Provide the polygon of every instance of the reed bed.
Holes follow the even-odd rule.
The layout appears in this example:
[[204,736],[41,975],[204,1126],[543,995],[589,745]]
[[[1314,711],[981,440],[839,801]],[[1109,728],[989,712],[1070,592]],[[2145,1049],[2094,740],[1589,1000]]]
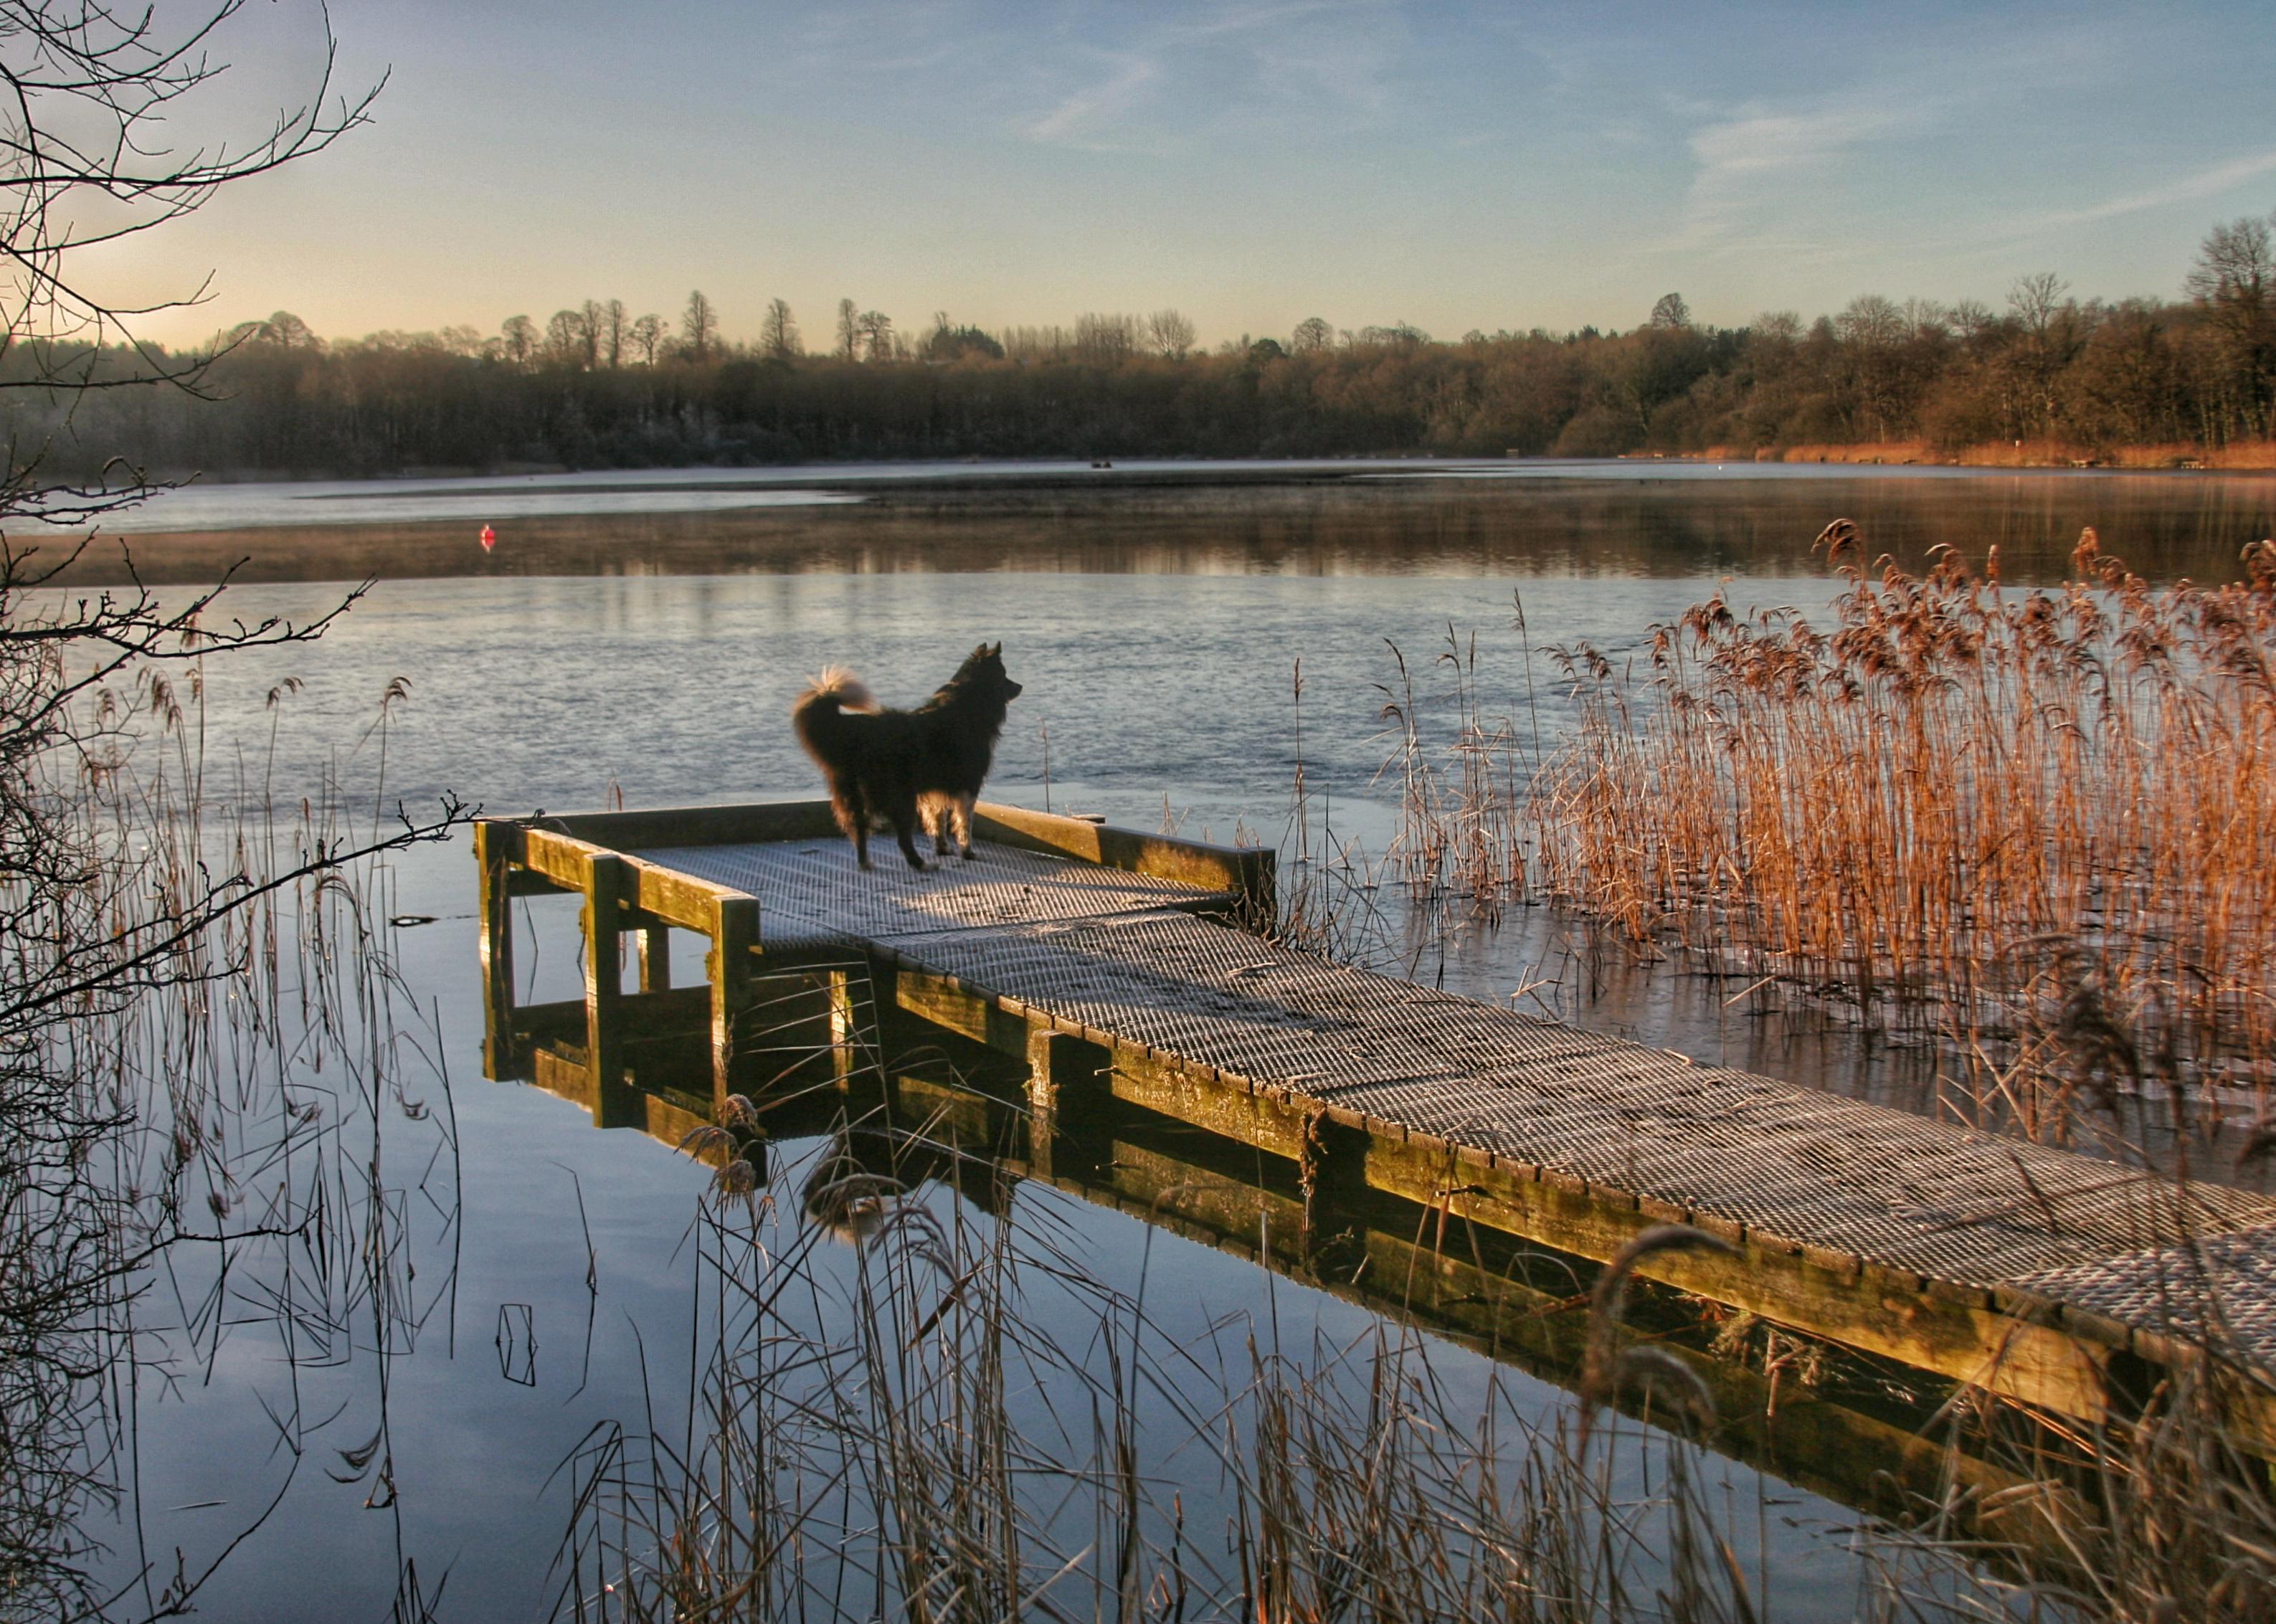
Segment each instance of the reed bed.
[[1390,746],[1377,780],[1396,783],[1400,818],[1385,858],[1411,898],[1428,903],[1457,895],[1491,920],[1527,892],[1526,791],[1540,760],[1538,714],[1531,689],[1531,652],[1521,598],[1514,598],[1513,625],[1521,637],[1529,730],[1487,712],[1475,632],[1465,637],[1450,626],[1431,665],[1449,687],[1426,702],[1416,694],[1415,673],[1395,642],[1386,642],[1396,681],[1378,687]]
[[1916,1025],[1989,1056],[1997,1043],[2052,1042],[2082,1086],[2106,1089],[2188,1077],[2202,1089],[2265,1088],[2276,1059],[2276,542],[2246,550],[2246,580],[2224,587],[2148,585],[2084,534],[2067,583],[2048,589],[2004,589],[1994,553],[1980,572],[1948,550],[1923,574],[1858,566],[1855,527],[1839,520],[1822,538],[1845,581],[1825,631],[1787,609],[1742,616],[1718,593],[1653,635],[1649,680],[1640,683],[1586,646],[1558,654],[1573,690],[1578,725],[1531,785],[1539,884],[1645,943],[1672,940],[1848,1003],[1872,1026]]
[[[223,776],[206,755],[202,664],[215,641],[148,602],[96,608],[113,641],[82,682],[86,642],[62,634],[71,615],[26,600],[12,557],[0,581],[0,1616],[59,1620],[170,1616],[189,1611],[230,1553],[273,1516],[301,1478],[365,1484],[374,1510],[396,1514],[385,1364],[453,1309],[457,1131],[439,1052],[391,968],[387,851],[445,832],[459,814],[375,831],[331,785],[279,808],[257,764]],[[251,1337],[273,1341],[279,1376],[261,1395],[277,1430],[269,1499],[219,1537],[153,1524],[138,1478],[141,1416],[176,1384],[209,1379],[226,1347]],[[358,1347],[379,1349],[353,1440],[303,1412],[301,1372],[354,1364]],[[422,1617],[428,1598],[398,1523],[398,1618]]]
[[[719,1183],[699,1219],[697,1387],[687,1415],[596,1429],[565,1465],[573,1500],[554,1614],[580,1620],[1065,1619],[1752,1620],[1765,1617],[1755,1507],[1734,1506],[1680,1359],[1662,1353],[1606,1359],[1597,1386],[1544,1418],[1526,1378],[1498,1367],[1449,1382],[1442,1347],[1389,1320],[1340,1340],[1318,1331],[1284,1338],[1269,1274],[1262,1309],[1226,1314],[1198,1338],[1174,1339],[1149,1309],[1150,1266],[1121,1286],[1101,1283],[1050,1195],[998,1188],[985,1215],[917,1172],[963,1160],[966,1183],[998,1177],[943,1130],[888,1131],[856,1119],[807,1161],[801,1195],[758,1199]],[[1661,1393],[1674,1430],[1596,1416],[1617,1387],[1643,1383]]]

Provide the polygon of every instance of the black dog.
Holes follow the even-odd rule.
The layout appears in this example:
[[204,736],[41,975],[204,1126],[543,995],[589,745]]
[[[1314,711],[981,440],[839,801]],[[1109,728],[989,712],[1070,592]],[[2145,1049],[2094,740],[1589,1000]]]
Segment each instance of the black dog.
[[907,712],[881,707],[850,671],[829,668],[800,695],[793,709],[793,727],[803,747],[823,771],[838,823],[853,840],[861,869],[870,869],[868,839],[873,816],[882,816],[891,824],[902,852],[914,869],[927,867],[912,840],[921,816],[940,856],[948,854],[953,835],[966,860],[972,858],[970,816],[1011,702],[1023,688],[1005,674],[999,644],[977,647],[951,679],[922,706]]

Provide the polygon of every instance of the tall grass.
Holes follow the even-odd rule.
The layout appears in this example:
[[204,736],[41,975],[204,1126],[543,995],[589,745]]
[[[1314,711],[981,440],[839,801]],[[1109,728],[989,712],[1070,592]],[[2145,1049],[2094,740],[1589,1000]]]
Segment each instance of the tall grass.
[[[2093,1087],[2187,1076],[2203,1090],[2276,1081],[2276,543],[2248,548],[2242,583],[2151,587],[2083,536],[2070,581],[2052,589],[2003,588],[1994,554],[1980,573],[1947,550],[1922,575],[1857,565],[1855,529],[1840,520],[1825,535],[1845,582],[1825,630],[1788,609],[1741,616],[1719,592],[1653,635],[1649,681],[1640,687],[1589,647],[1560,652],[1579,713],[1575,732],[1533,783],[1540,884],[1643,941],[1673,939],[1848,1002],[1872,1025],[1908,1024],[1954,1036],[1964,1049],[2053,1038]],[[2130,1034],[2125,1046],[2081,1044],[2091,1027]]]
[[[1490,919],[1526,892],[1526,791],[1539,754],[1537,716],[1529,741],[1510,718],[1489,717],[1481,679],[1476,635],[1461,636],[1450,627],[1432,665],[1451,685],[1434,704],[1452,707],[1452,739],[1439,743],[1445,723],[1427,715],[1407,660],[1396,643],[1386,643],[1396,672],[1393,685],[1377,685],[1391,746],[1377,781],[1392,780],[1399,790],[1400,822],[1386,854],[1392,869],[1413,898],[1430,902],[1457,894]],[[1514,623],[1523,637],[1526,626],[1521,600]],[[1529,703],[1529,644],[1525,660]]]
[[[432,1027],[407,1003],[389,957],[389,849],[443,832],[457,816],[375,836],[331,785],[277,807],[260,763],[224,784],[207,759],[201,662],[174,674],[142,668],[74,700],[71,723],[50,746],[11,763],[0,907],[6,919],[0,1043],[0,1617],[162,1617],[186,1612],[231,1552],[275,1514],[303,1477],[361,1484],[373,1510],[398,1519],[385,1371],[436,1317],[451,1321],[455,1274],[449,1256],[414,1271],[414,1251],[456,1247],[456,1119]],[[176,1383],[209,1379],[232,1343],[269,1341],[277,1377],[263,1385],[276,1453],[266,1493],[224,1537],[152,1529],[136,1474],[143,1417]],[[301,1371],[352,1362],[360,1346],[381,1353],[347,1448],[300,1406]],[[421,1617],[431,1597],[398,1541],[398,1617]],[[18,670],[14,716],[42,692],[45,667]]]
[[[555,1613],[582,1620],[1057,1619],[1751,1620],[1764,1616],[1750,1513],[1734,1509],[1693,1418],[1672,1431],[1588,1417],[1620,1383],[1660,1382],[1679,1419],[1694,1403],[1677,1357],[1608,1362],[1601,1389],[1544,1415],[1528,1380],[1498,1366],[1449,1380],[1445,1349],[1390,1319],[1348,1335],[1284,1334],[1269,1274],[1262,1309],[1225,1314],[1199,1336],[1180,1340],[1150,1311],[1154,1264],[1119,1286],[1102,1283],[1046,1191],[995,1186],[991,1217],[926,1183],[926,1171],[976,1188],[1001,1177],[940,1128],[907,1133],[856,1121],[811,1158],[802,1201],[709,1197],[701,1224],[699,1383],[687,1415],[595,1429],[569,1463],[574,1500]],[[874,1223],[851,1232],[835,1221],[835,1188],[852,1179],[868,1197],[890,1188]]]

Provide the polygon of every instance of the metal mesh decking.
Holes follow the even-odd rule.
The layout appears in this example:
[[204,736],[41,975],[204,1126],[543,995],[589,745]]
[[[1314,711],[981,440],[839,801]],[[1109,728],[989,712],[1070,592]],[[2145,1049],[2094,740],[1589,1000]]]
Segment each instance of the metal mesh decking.
[[953,856],[922,872],[910,869],[890,842],[873,853],[876,869],[862,872],[845,839],[831,839],[660,848],[633,852],[640,860],[735,888],[761,900],[762,940],[780,944],[884,941],[914,933],[1005,927],[1060,919],[1107,917],[1136,910],[1201,905],[1223,899],[1219,893],[1127,871],[1000,845],[982,844],[971,862]]
[[[2174,1241],[2185,1232],[2174,1181],[2075,1155],[1710,1066],[1268,945],[1248,935],[1180,914],[1157,914],[1111,921],[908,937],[892,945],[913,962],[1028,1005],[1265,1086],[1281,1087],[1402,1127],[1744,1225],[1766,1239],[1844,1252],[1891,1267],[1982,1287]],[[2276,1202],[2199,1184],[2189,1190],[2188,1233],[2276,1219]]]

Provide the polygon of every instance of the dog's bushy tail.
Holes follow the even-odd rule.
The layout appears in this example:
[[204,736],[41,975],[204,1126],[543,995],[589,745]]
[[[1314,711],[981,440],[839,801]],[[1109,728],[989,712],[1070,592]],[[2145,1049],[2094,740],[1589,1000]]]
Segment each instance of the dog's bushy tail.
[[875,712],[879,707],[873,694],[849,669],[834,665],[824,668],[799,695],[791,710],[795,732],[805,750],[818,762],[827,764],[834,758],[835,725],[845,712]]

